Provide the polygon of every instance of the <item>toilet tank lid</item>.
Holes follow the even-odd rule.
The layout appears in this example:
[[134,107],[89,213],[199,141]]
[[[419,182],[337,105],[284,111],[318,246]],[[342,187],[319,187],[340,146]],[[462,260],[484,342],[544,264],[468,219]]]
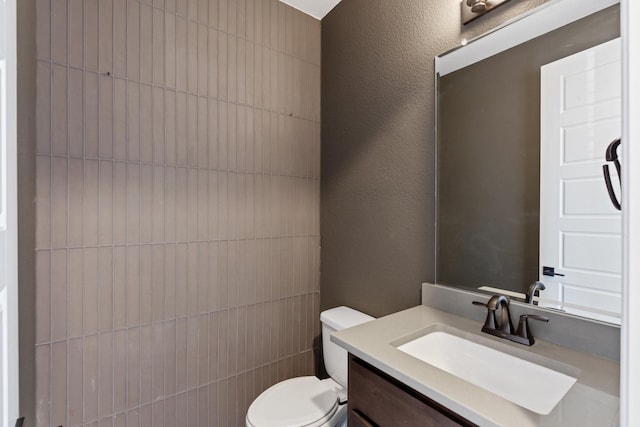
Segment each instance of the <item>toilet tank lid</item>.
[[321,322],[336,330],[340,330],[361,324],[375,319],[375,318],[366,314],[345,306],[340,306],[322,312],[320,318]]

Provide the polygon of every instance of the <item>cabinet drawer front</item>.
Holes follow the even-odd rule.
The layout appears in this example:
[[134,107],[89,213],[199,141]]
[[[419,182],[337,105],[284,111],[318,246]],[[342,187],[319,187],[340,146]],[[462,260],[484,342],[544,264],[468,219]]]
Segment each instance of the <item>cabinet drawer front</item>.
[[349,380],[348,389],[349,423],[353,418],[355,426],[406,427],[435,427],[474,426],[474,424],[429,399],[357,358],[350,356],[349,365]]

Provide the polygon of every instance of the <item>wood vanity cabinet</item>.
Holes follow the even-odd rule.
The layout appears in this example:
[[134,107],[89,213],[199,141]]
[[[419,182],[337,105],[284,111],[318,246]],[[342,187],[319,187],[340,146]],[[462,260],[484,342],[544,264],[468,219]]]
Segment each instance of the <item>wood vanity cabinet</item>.
[[467,420],[370,365],[350,354],[349,359],[348,394],[348,427],[428,427],[477,426]]

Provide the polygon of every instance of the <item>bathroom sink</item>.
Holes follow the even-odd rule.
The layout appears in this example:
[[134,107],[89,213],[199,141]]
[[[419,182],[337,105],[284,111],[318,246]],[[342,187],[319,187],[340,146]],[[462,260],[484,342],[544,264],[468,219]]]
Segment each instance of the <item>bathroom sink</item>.
[[542,415],[548,415],[575,383],[576,378],[548,368],[443,331],[434,331],[397,347],[400,350],[425,362],[527,409]]

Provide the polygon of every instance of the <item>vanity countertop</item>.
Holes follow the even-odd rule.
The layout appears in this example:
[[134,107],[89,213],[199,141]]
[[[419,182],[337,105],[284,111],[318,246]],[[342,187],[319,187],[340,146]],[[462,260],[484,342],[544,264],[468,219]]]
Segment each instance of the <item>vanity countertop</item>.
[[[481,323],[425,306],[417,306],[361,325],[333,333],[331,339],[350,353],[480,426],[520,427],[547,426],[611,427],[618,425],[619,393],[619,364],[613,360],[570,349],[540,340],[530,347],[514,343],[480,332]],[[577,376],[577,381],[565,396],[548,415],[539,415],[398,350],[396,346],[422,335],[438,325],[454,328],[475,341],[501,351],[533,361],[543,360],[561,367],[570,367]]]

